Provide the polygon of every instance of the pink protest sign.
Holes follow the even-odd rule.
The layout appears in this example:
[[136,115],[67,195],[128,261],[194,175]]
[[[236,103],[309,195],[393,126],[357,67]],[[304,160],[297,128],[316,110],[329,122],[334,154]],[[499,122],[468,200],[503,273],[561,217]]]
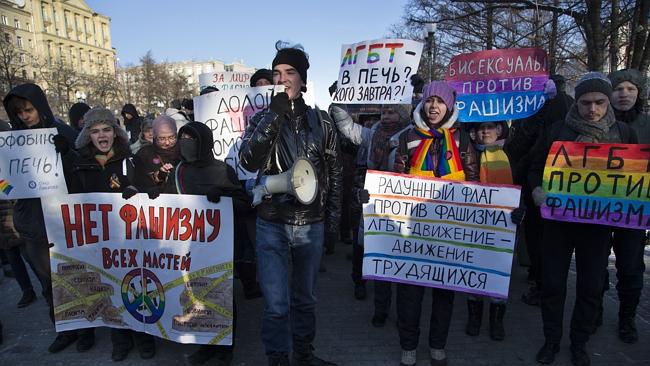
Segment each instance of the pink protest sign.
[[457,92],[457,107],[459,111],[459,119],[463,122],[476,122],[495,121],[524,118],[534,114],[544,105],[546,98],[544,94],[544,88],[548,78],[547,56],[545,50],[533,48],[482,51],[454,56],[449,64],[445,79]]

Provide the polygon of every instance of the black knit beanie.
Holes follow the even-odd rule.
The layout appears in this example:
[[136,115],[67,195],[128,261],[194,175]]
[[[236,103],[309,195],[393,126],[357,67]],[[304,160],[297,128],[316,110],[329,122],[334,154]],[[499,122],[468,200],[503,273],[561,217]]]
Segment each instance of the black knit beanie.
[[270,84],[273,84],[273,74],[271,70],[267,69],[259,69],[251,76],[250,83],[250,87],[254,87],[258,80],[263,79],[264,79],[268,80]]
[[583,94],[591,92],[599,92],[604,94],[610,99],[612,91],[612,86],[610,80],[603,74],[599,72],[589,72],[582,76],[575,87],[575,100],[577,101]]
[[283,64],[287,64],[295,68],[301,77],[303,83],[307,84],[307,71],[310,65],[309,64],[308,58],[304,51],[300,49],[296,48],[285,48],[278,50],[276,55],[272,63],[272,66],[274,69],[276,65]]

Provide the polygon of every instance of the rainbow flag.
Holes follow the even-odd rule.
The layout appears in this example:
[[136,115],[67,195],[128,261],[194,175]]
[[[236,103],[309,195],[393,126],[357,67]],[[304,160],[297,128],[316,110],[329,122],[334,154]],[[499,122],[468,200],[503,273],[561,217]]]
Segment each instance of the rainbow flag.
[[542,217],[555,220],[588,223],[631,228],[650,229],[650,145],[577,143],[577,142],[556,141],[552,146],[547,157],[542,184],[547,197],[541,208]]
[[[438,177],[443,179],[452,180],[464,180],[465,176],[460,158],[460,154],[454,140],[454,130],[450,129],[440,129],[427,131],[416,127],[415,131],[421,138],[420,142],[413,155],[409,172],[411,175]],[[438,162],[435,173],[433,159],[430,149],[432,142],[437,139],[442,139],[441,151],[438,155]]]
[[13,189],[14,188],[9,182],[9,181],[2,179],[0,179],[0,191],[1,191],[6,195],[8,196]]

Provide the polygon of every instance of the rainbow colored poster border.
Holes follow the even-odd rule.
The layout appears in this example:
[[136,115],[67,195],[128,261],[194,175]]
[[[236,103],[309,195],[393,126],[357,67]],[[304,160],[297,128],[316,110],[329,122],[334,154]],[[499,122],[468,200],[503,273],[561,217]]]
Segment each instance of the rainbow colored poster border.
[[547,157],[542,186],[547,195],[541,209],[542,217],[553,220],[608,225],[618,227],[650,229],[650,145],[610,144],[599,144],[556,141],[552,146]]

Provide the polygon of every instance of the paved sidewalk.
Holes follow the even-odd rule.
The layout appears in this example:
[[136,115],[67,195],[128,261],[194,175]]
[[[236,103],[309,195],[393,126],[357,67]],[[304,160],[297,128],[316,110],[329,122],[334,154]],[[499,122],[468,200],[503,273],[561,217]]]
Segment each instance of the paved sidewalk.
[[[369,323],[373,312],[372,285],[368,287],[369,297],[364,302],[353,299],[353,287],[349,275],[351,263],[346,258],[352,247],[340,244],[335,254],[326,258],[327,272],[320,275],[319,282],[318,330],[315,345],[317,354],[343,366],[398,365],[400,354],[394,307],[385,328],[375,328]],[[511,285],[511,294],[505,319],[506,340],[502,342],[491,341],[488,336],[487,311],[484,317],[484,324],[479,337],[468,337],[463,333],[467,314],[464,294],[457,295],[447,350],[450,366],[463,365],[535,365],[534,355],[543,342],[540,309],[522,303],[519,299],[525,288],[525,269],[515,264]],[[0,317],[4,326],[4,342],[0,347],[0,366],[53,365],[116,365],[110,360],[111,346],[108,328],[98,329],[96,347],[85,353],[78,353],[73,345],[59,354],[49,354],[46,349],[55,336],[47,314],[47,307],[42,297],[35,303],[24,309],[17,309],[15,305],[20,297],[20,290],[14,280],[0,277]],[[646,271],[646,290],[641,303],[637,320],[641,341],[634,345],[623,344],[617,337],[617,303],[615,290],[610,290],[605,298],[604,324],[588,345],[593,365],[650,365],[650,283],[650,273]],[[259,335],[259,322],[262,306],[261,299],[245,301],[238,281],[235,288],[238,305],[238,321],[234,365],[267,365]],[[152,360],[141,360],[135,350],[120,365],[188,365],[186,358],[196,347],[157,340],[157,356]],[[555,365],[570,365],[569,354],[568,327],[575,289],[575,274],[571,273],[565,319],[565,335]],[[428,312],[424,311],[422,330],[418,352],[418,365],[429,365],[427,344]],[[646,252],[646,264],[650,267],[650,253]],[[613,272],[609,280],[616,281]],[[424,308],[430,304],[430,295]]]

